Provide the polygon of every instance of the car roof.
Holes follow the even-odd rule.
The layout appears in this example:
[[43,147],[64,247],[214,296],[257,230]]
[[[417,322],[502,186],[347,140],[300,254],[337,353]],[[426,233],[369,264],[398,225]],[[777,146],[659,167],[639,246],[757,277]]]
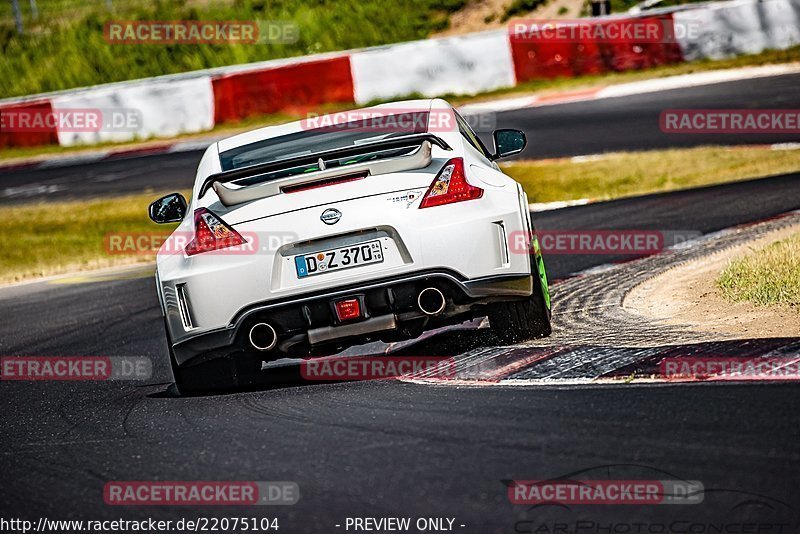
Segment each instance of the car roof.
[[232,136],[218,141],[218,150],[221,152],[259,141],[302,131],[313,127],[314,121],[322,121],[326,125],[341,124],[364,116],[369,112],[389,114],[417,111],[428,111],[433,107],[440,108],[452,108],[448,103],[440,99],[417,99],[392,102],[363,108],[325,114],[319,116],[309,115],[309,118],[278,125],[264,127]]

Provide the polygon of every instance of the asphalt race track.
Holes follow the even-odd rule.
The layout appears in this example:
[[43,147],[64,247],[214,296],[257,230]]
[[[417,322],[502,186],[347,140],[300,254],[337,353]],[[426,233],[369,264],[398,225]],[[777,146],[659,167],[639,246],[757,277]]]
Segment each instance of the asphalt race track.
[[[796,443],[800,388],[793,384],[650,386],[457,388],[390,381],[331,384],[300,384],[237,394],[190,398],[171,397],[160,314],[149,272],[138,271],[123,279],[29,284],[0,291],[2,353],[8,355],[86,355],[149,356],[155,363],[154,379],[147,383],[3,383],[4,430],[2,434],[3,480],[0,497],[3,508],[51,518],[179,517],[209,515],[212,511],[180,508],[114,508],[103,505],[102,486],[108,480],[285,480],[298,482],[303,497],[295,507],[213,510],[214,515],[277,515],[286,531],[333,532],[349,515],[455,516],[465,532],[526,532],[528,520],[647,521],[675,519],[675,511],[635,507],[546,511],[543,515],[509,503],[502,480],[548,478],[593,468],[656,470],[682,478],[702,481],[708,491],[704,504],[683,508],[679,517],[694,521],[721,521],[737,517],[777,523],[795,519],[800,501],[795,485],[800,473]],[[540,213],[540,227],[594,228],[599,219],[614,220],[622,210],[641,227],[692,227],[704,232],[800,208],[800,183],[794,176]],[[609,258],[568,256],[551,264],[551,274],[558,278]],[[748,199],[745,204],[732,203],[708,223],[701,220],[711,200],[728,196]],[[457,344],[433,337],[410,349],[421,354]]]
[[529,133],[529,148],[522,156],[533,158],[573,156],[623,150],[643,150],[714,145],[766,144],[798,141],[796,136],[784,134],[776,135],[752,134],[742,135],[666,134],[659,129],[659,118],[662,111],[668,109],[795,109],[800,101],[800,74],[746,80],[616,98],[529,109],[499,114],[497,123],[502,127],[522,129]]
[[[292,382],[242,393],[193,397],[174,397],[151,267],[38,282],[0,289],[0,355],[145,356],[154,362],[153,378],[145,382],[0,382],[4,428],[0,436],[0,505],[5,515],[30,519],[171,519],[207,517],[278,517],[282,532],[344,532],[347,517],[453,517],[453,531],[468,533],[664,533],[667,524],[676,532],[791,533],[800,531],[800,447],[800,387],[797,383],[691,384],[492,385],[463,383],[458,386],[392,380],[329,384]],[[736,225],[767,221],[699,246],[720,247],[797,216],[774,217],[800,209],[800,175],[789,175],[685,191],[657,194],[534,214],[538,229],[646,229],[705,236]],[[708,107],[720,86],[592,104],[576,104],[501,114],[498,125],[551,132],[532,144],[527,156],[581,153],[664,146],[647,128],[662,107]],[[693,480],[704,484],[702,504],[669,506],[536,506],[511,504],[507,495],[507,481],[564,478],[581,474],[591,478]],[[297,482],[302,497],[295,506],[222,508],[106,506],[103,501],[103,484],[117,480],[240,480]],[[555,336],[534,344],[540,348],[568,342],[585,327],[580,316],[568,314],[580,291],[600,295],[604,275],[581,278],[574,274],[627,257],[564,255],[545,258],[553,284]],[[187,187],[192,178],[191,153],[136,160],[114,162],[114,173],[125,173],[124,179],[96,183],[87,194]],[[475,359],[509,352],[488,344],[485,332],[473,325],[442,332],[403,347],[402,354],[446,354]],[[799,97],[786,79],[731,83],[716,96],[715,107],[797,107]],[[82,175],[100,177],[107,171],[92,166],[6,175],[1,180],[73,183]],[[587,317],[603,357],[628,358],[632,349],[600,346],[601,332],[615,332],[617,315]],[[617,265],[608,277],[644,275],[660,261],[658,256]],[[678,333],[653,345],[679,347],[690,342]],[[797,338],[769,340],[772,347],[797,347]],[[579,121],[585,142],[568,134]],[[538,368],[519,368],[520,377]],[[61,194],[83,194],[66,188]]]
[[[711,109],[754,108],[795,109],[800,107],[800,74],[792,74],[608,99],[557,105],[498,113],[495,118],[497,127],[522,129],[528,133],[528,146],[521,157],[530,158],[573,156],[623,150],[640,150],[707,145],[749,144],[795,142],[800,141],[788,134],[756,135],[687,135],[665,134],[659,128],[659,114],[666,109]],[[42,199],[86,198],[92,196],[137,192],[150,188],[156,191],[169,191],[191,187],[201,152],[184,152],[134,157],[134,161],[126,159],[107,160],[78,166],[0,171],[0,204]],[[482,132],[481,136],[487,146],[491,146],[490,132]]]

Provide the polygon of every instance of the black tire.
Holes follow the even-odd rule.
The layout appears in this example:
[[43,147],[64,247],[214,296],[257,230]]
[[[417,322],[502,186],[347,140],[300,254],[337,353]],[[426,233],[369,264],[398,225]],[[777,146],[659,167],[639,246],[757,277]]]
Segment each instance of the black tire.
[[178,367],[174,362],[174,357],[171,355],[173,373],[175,388],[180,395],[186,395],[206,393],[217,391],[226,391],[240,388],[238,381],[230,361],[224,357],[189,366]]
[[180,395],[196,394],[219,390],[231,389],[237,386],[235,372],[231,363],[227,358],[216,359],[189,366],[178,366],[168,331],[165,321],[165,329],[169,359],[176,391]]
[[493,333],[500,342],[507,343],[514,343],[536,338],[549,336],[552,332],[551,323],[551,310],[546,304],[541,283],[535,269],[535,260],[532,255],[533,283],[533,293],[528,299],[495,303],[489,307],[488,316]]

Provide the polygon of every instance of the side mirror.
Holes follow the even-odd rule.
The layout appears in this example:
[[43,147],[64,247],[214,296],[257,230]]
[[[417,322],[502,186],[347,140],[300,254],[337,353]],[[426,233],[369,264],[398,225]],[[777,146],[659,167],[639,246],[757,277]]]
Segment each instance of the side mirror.
[[493,132],[493,136],[495,148],[495,153],[491,159],[495,160],[520,153],[526,147],[527,143],[526,135],[522,131],[511,129],[498,129]]
[[187,207],[187,201],[180,193],[173,193],[158,199],[150,204],[148,213],[151,220],[159,224],[178,222],[182,221],[186,215]]

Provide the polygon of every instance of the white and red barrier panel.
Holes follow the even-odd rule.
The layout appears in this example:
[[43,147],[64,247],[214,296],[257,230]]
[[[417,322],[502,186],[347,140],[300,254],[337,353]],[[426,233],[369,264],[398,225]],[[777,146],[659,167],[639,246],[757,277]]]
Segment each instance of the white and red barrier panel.
[[211,130],[214,125],[256,115],[286,111],[303,111],[324,103],[364,104],[376,100],[388,100],[412,95],[473,94],[540,78],[568,77],[645,68],[685,61],[786,48],[800,44],[800,0],[737,0],[656,14],[591,19],[590,23],[608,28],[629,23],[661,25],[673,39],[622,38],[609,41],[595,39],[561,40],[532,39],[512,23],[509,29],[446,38],[417,41],[336,54],[320,55],[107,85],[34,98],[27,103],[12,99],[0,102],[0,114],[30,110],[38,114],[61,114],[76,109],[137,111],[140,118],[115,129],[114,123],[98,131],[62,127],[68,120],[36,130],[14,129],[0,123],[0,148],[58,144],[65,146],[161,137]]
[[[588,37],[582,37],[580,32],[576,31],[577,39],[546,38],[546,30],[537,29],[535,22],[520,21],[511,25],[509,35],[517,80],[521,82],[545,78],[570,77],[648,68],[684,61],[679,46],[671,37],[673,27],[671,13],[653,17],[619,18],[581,20],[581,24],[590,24],[593,28]],[[628,37],[625,31],[634,29],[643,34],[643,38]],[[596,36],[614,36],[614,38],[600,38]],[[558,35],[554,32],[548,35]]]
[[[0,149],[15,147],[29,147],[54,144],[58,144],[58,134],[55,124],[48,124],[46,118],[52,116],[52,107],[49,100],[36,100],[20,103],[0,104]],[[15,123],[22,114],[34,119],[42,119],[42,127],[33,127],[21,128]]]
[[683,55],[686,61],[692,61],[700,59],[720,59],[742,54],[755,54],[771,49],[785,49],[800,44],[800,0],[734,0],[729,2],[708,5],[695,9],[676,12],[674,18],[676,25],[688,28],[697,28],[699,32],[684,32],[678,36]]
[[365,50],[351,54],[352,73],[355,84],[354,99],[357,104],[364,104],[376,100],[388,100],[413,94],[418,94],[429,97],[447,94],[471,94],[515,85],[514,68],[507,32],[502,30],[462,36],[411,42]]
[[353,81],[349,56],[344,55],[339,57],[315,60],[308,60],[267,69],[248,71],[222,75],[213,79],[214,119],[216,123],[238,120],[253,115],[272,113],[280,111],[303,110],[313,106],[326,103],[353,102]]
[[52,98],[52,107],[57,116],[67,118],[71,110],[97,110],[103,125],[99,128],[61,127],[58,132],[58,143],[62,146],[89,145],[110,142],[120,142],[157,137],[172,137],[185,133],[198,133],[214,128],[214,96],[210,76],[200,77],[143,83],[133,85],[119,84],[97,87],[83,91],[63,94]]

